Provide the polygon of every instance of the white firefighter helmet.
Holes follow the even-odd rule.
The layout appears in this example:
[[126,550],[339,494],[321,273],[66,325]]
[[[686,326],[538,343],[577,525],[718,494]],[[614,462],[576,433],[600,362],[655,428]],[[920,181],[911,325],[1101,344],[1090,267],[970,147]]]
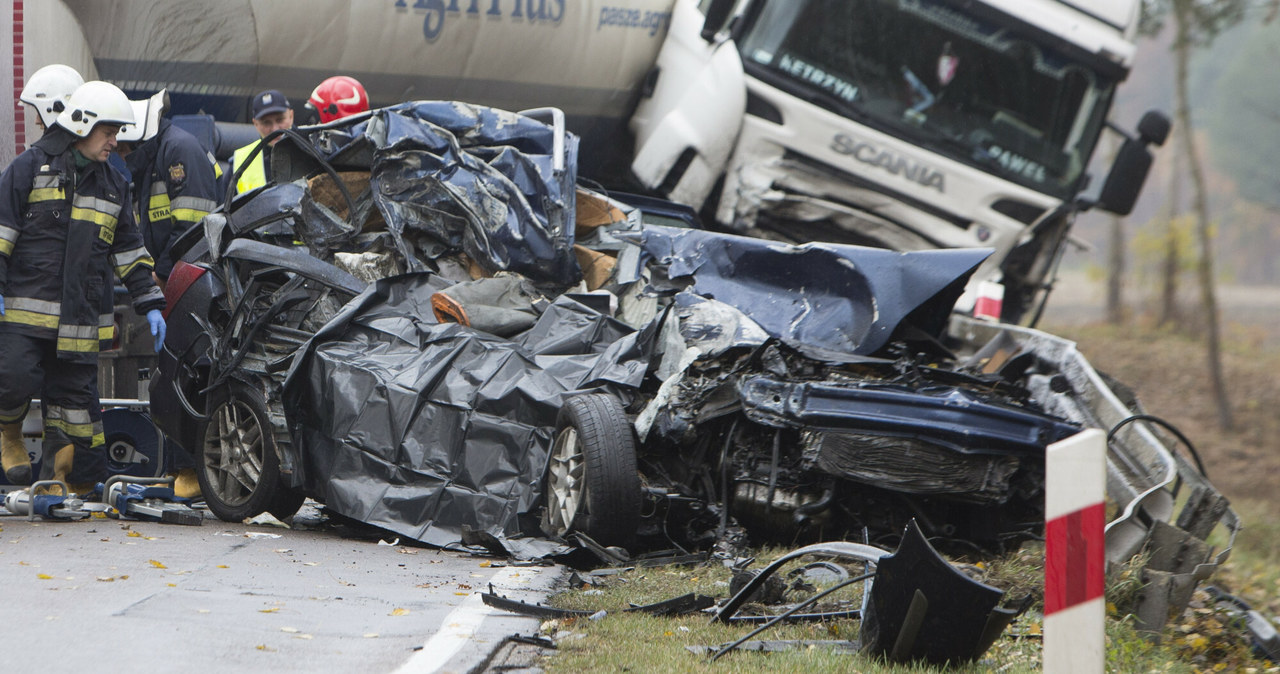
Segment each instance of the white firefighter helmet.
[[160,120],[167,110],[170,104],[167,89],[163,89],[148,99],[130,101],[134,116],[134,124],[123,127],[117,136],[117,140],[121,142],[139,142],[149,140],[157,134]]
[[102,123],[129,125],[135,122],[133,107],[124,92],[114,85],[101,81],[90,81],[77,88],[68,100],[66,109],[58,115],[57,124],[82,138],[87,137],[95,125]]
[[38,115],[46,128],[53,125],[65,106],[71,94],[84,83],[82,76],[72,67],[61,64],[52,64],[39,69],[28,78],[20,95],[20,100],[36,109]]

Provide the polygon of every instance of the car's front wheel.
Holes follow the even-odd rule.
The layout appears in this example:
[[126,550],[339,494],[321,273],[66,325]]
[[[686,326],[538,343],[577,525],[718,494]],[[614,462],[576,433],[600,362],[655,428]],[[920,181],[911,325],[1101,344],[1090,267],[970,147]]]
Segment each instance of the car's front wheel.
[[546,521],[548,533],[558,537],[580,531],[602,545],[629,545],[640,523],[641,485],[637,470],[635,441],[631,424],[617,399],[607,394],[587,394],[571,397],[561,409],[550,459],[546,489],[547,503]]
[[262,513],[273,505],[279,481],[279,460],[275,439],[263,394],[241,382],[234,382],[228,387],[220,388],[211,394],[208,420],[202,424],[200,453],[197,474],[206,504],[217,517],[225,521],[238,522]]

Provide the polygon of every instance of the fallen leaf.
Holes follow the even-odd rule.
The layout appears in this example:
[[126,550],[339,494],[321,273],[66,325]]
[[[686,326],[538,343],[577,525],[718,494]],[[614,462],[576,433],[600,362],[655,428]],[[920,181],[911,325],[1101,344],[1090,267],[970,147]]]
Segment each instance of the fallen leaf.
[[297,633],[300,631],[296,628],[292,627],[282,627],[281,630],[282,632],[291,633]]
[[362,636],[365,638],[378,638],[380,634],[376,633],[366,633]]
[[48,580],[53,579],[53,576],[48,574],[41,573],[37,575],[38,578],[44,580]]
[[264,609],[259,609],[258,612],[265,613],[275,613],[279,611],[279,607],[274,607],[270,608]]
[[176,587],[176,583],[167,583],[167,586],[170,587]]
[[162,563],[156,560],[149,560],[149,562],[154,568],[163,569],[167,569],[168,567]]
[[297,634],[294,638],[300,639],[309,640],[313,639],[313,635],[304,633],[302,634]]
[[225,564],[221,565],[217,565],[217,567],[215,568],[224,569],[230,568],[226,565]]
[[402,616],[410,614],[410,610],[405,608],[396,608],[389,614],[392,616]]
[[101,582],[113,582],[117,579],[113,577],[97,577],[97,580]]
[[274,652],[276,650],[269,647],[264,644],[258,644],[255,648],[260,651]]
[[482,568],[488,568],[492,566],[491,562],[489,561],[484,561],[478,564]]
[[129,537],[142,537],[142,534],[136,531],[128,531],[126,535]]

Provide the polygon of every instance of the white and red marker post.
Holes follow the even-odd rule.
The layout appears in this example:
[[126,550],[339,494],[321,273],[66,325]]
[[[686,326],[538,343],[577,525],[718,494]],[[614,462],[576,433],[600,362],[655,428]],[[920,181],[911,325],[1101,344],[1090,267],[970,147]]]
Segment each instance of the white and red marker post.
[[1045,591],[1043,669],[1048,674],[1062,673],[1103,672],[1105,661],[1105,529],[1106,436],[1100,429],[1088,429],[1047,447],[1046,459],[1045,518]]

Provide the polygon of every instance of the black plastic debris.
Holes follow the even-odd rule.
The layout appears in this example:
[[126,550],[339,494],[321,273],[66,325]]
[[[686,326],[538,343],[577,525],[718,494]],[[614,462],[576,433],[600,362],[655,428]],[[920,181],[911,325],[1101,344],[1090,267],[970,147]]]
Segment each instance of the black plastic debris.
[[[463,252],[490,272],[513,271],[537,282],[565,287],[578,282],[582,274],[572,250],[578,138],[562,132],[563,149],[557,154],[557,129],[527,116],[486,107],[446,101],[416,101],[381,109],[351,126],[318,133],[343,135],[339,148],[323,158],[338,170],[369,171],[368,193],[352,195],[356,203],[351,213],[339,213],[306,200],[298,234],[315,251],[356,250],[365,217],[374,209],[386,224],[386,233],[409,271],[435,271],[432,261],[451,252]],[[304,144],[324,146],[314,138],[303,140],[287,137],[272,151],[272,172],[280,182],[314,174],[317,164]]]
[[922,660],[938,664],[946,663],[959,664],[977,659],[991,646],[1019,611],[999,606],[1005,592],[971,579],[936,553],[912,521],[897,550],[880,559],[860,629],[862,652],[900,662]]
[[[488,606],[527,616],[543,618],[562,618],[593,617],[602,611],[556,608],[537,603],[532,604],[497,595],[490,591],[481,594],[482,601]],[[683,595],[646,605],[632,605],[620,611],[626,613],[643,613],[655,616],[674,616],[691,614],[707,609],[715,604],[715,599],[709,596],[693,593]]]
[[637,332],[564,295],[556,299],[529,329],[507,340],[457,323],[435,323],[430,298],[443,287],[438,276],[422,274],[381,281],[353,301],[301,350],[284,385],[285,407],[292,411],[298,455],[296,481],[336,512],[439,547],[460,543],[463,528],[492,535],[517,557],[550,555],[562,547],[553,541],[518,537],[542,536],[536,522],[544,476],[556,418],[567,397],[587,390],[609,390],[621,394],[638,386],[646,368],[651,331]]

